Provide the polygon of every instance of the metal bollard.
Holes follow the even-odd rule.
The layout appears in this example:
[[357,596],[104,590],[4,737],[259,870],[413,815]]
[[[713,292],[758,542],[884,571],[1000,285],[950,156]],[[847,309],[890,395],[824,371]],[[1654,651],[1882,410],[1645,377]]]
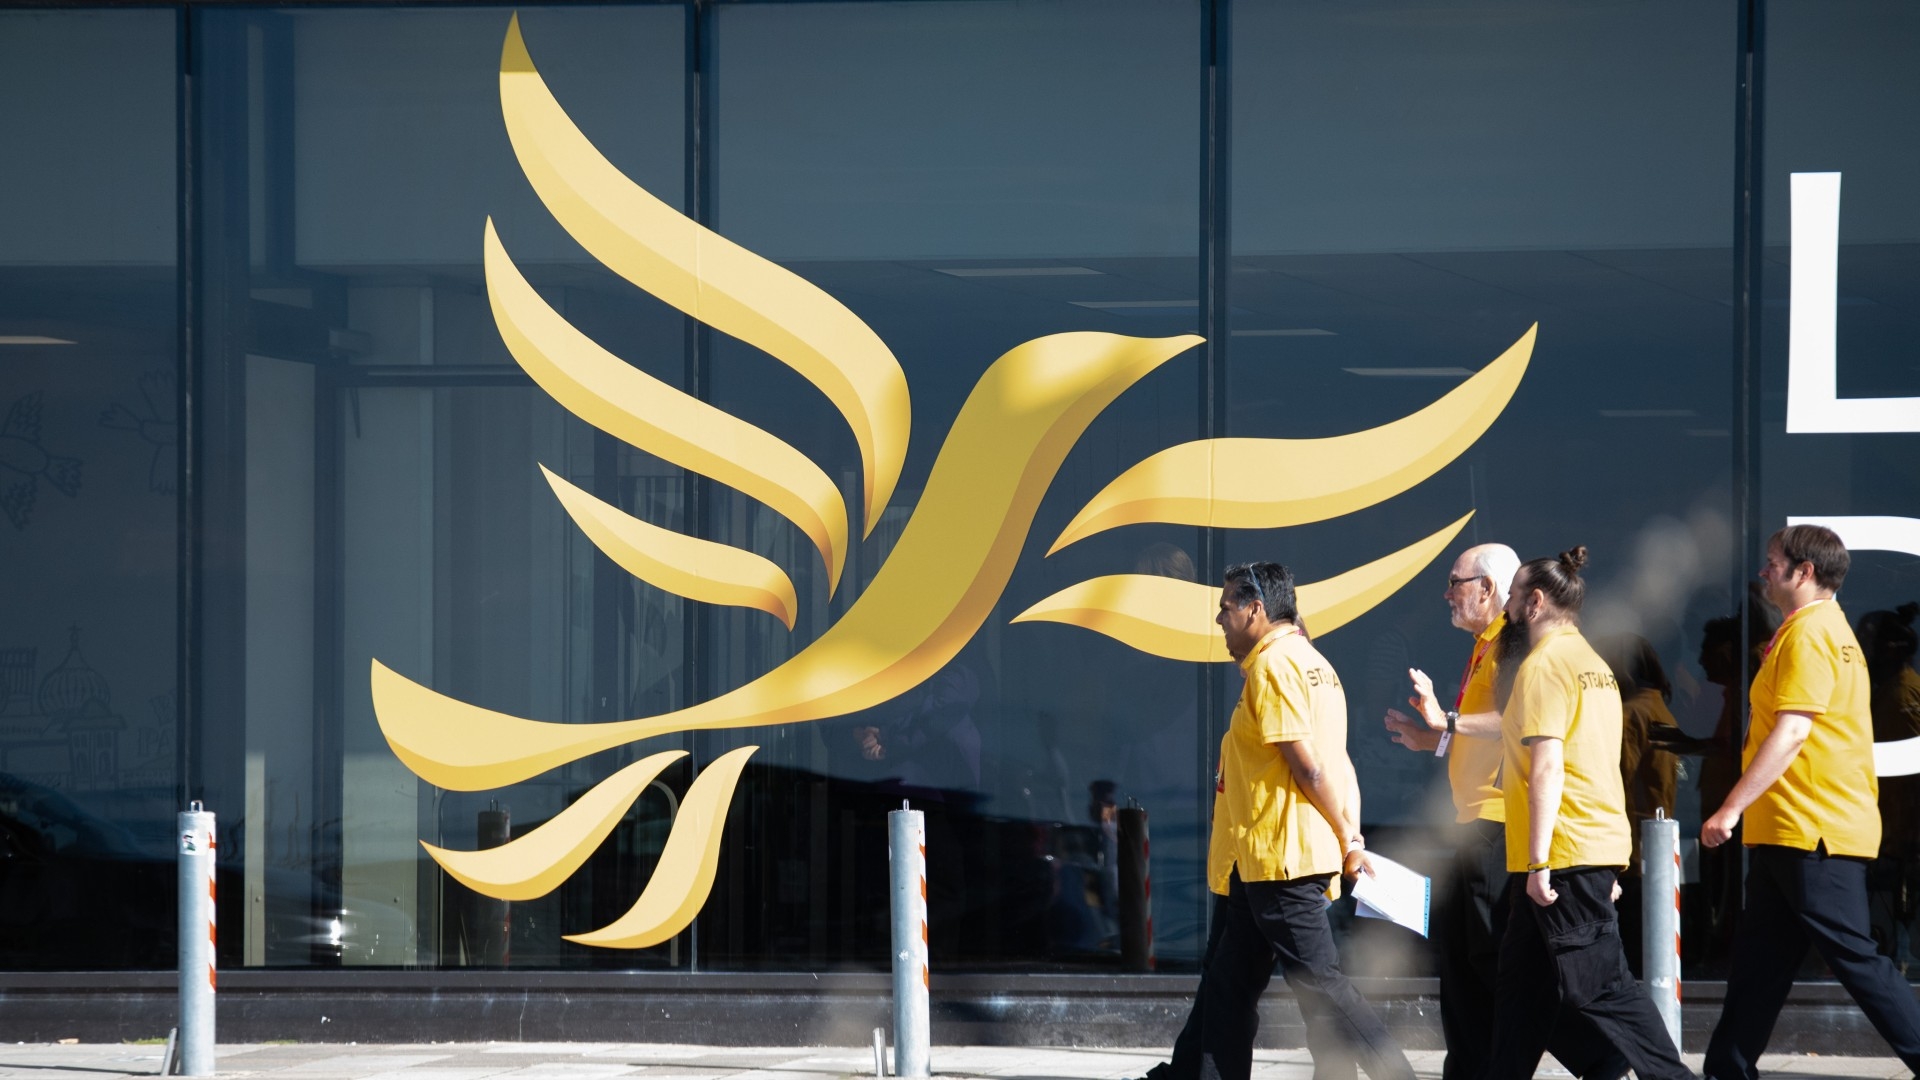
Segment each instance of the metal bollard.
[[1150,870],[1150,850],[1147,811],[1134,805],[1118,810],[1118,899],[1122,968],[1127,971],[1144,972],[1154,968]]
[[930,1071],[929,983],[927,893],[925,859],[925,825],[923,812],[910,810],[904,800],[901,810],[888,813],[893,959],[894,1076],[903,1077],[929,1077]]
[[215,1072],[215,992],[216,972],[215,895],[216,879],[215,814],[204,809],[200,801],[191,802],[187,811],[178,815],[179,853],[178,896],[179,1004],[178,1073],[188,1076],[213,1076]]
[[1681,1009],[1680,838],[1678,822],[1665,817],[1664,811],[1656,810],[1656,818],[1642,822],[1643,973],[1650,996],[1678,1050],[1681,1046]]
[[[511,961],[511,903],[472,892],[468,902],[467,962],[472,965],[506,967]],[[488,809],[477,813],[477,845],[480,850],[500,847],[511,840],[511,812],[499,804],[498,800],[490,800]]]

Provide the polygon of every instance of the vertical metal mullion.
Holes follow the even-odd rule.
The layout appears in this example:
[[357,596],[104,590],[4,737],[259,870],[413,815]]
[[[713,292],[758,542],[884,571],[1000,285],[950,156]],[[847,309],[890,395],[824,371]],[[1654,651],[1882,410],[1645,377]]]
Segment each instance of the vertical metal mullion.
[[[1739,622],[1739,682],[1727,692],[1743,694],[1754,674],[1749,640],[1753,615],[1747,596],[1754,569],[1760,527],[1758,501],[1759,431],[1763,248],[1764,0],[1743,0],[1737,20],[1735,230],[1733,243],[1734,337],[1732,444],[1736,552],[1731,590]],[[1744,741],[1747,718],[1744,709],[1736,712],[1732,735],[1737,745]],[[1745,878],[1746,851],[1741,848],[1742,882]]]
[[176,395],[176,552],[176,807],[184,809],[193,791],[193,753],[198,744],[198,636],[201,628],[196,603],[198,592],[198,487],[194,456],[198,443],[195,286],[197,250],[194,211],[198,198],[198,173],[194,167],[195,139],[193,21],[188,7],[176,8],[176,316],[177,320]]
[[[1201,122],[1199,273],[1200,332],[1205,338],[1199,377],[1199,423],[1202,439],[1226,435],[1227,367],[1231,278],[1229,216],[1231,173],[1231,0],[1201,0]],[[1198,666],[1199,723],[1196,727],[1201,773],[1196,838],[1202,852],[1207,849],[1211,783],[1207,782],[1223,723],[1222,713],[1227,699],[1226,674],[1219,664]],[[1202,528],[1200,571],[1202,582],[1218,582],[1224,568],[1224,536],[1219,529]],[[1201,892],[1199,920],[1205,926],[1209,914],[1205,891]]]
[[[711,229],[714,223],[712,191],[713,55],[714,6],[704,0],[687,0],[685,203],[688,218]],[[683,602],[682,708],[705,700],[711,695],[707,665],[702,662],[710,621],[703,604]],[[700,401],[710,400],[711,330],[690,316],[685,321],[685,380],[687,392]],[[694,471],[682,469],[682,500],[689,534],[710,539],[712,486]],[[701,971],[699,946],[704,918],[698,914],[688,928],[688,971]],[[710,757],[702,734],[694,733],[690,739],[690,776]]]
[[[338,365],[324,364],[315,367],[314,530],[314,701],[311,721],[313,817],[308,850],[316,868],[343,853],[341,829],[343,802],[345,647],[344,586],[346,571],[344,532],[345,512],[343,395],[353,392]],[[342,882],[338,875],[311,874],[309,903],[314,926],[326,927],[342,907]],[[309,963],[317,966],[340,966],[341,954],[319,939],[310,948]]]
[[1763,245],[1761,131],[1762,0],[1744,0],[1739,18],[1736,120],[1735,234],[1733,240],[1733,280],[1735,364],[1733,370],[1734,436],[1732,440],[1736,536],[1740,556],[1735,559],[1733,594],[1741,609],[1741,686],[1751,675],[1751,662],[1744,645],[1749,621],[1745,599],[1759,528],[1755,470],[1758,465],[1760,332]]

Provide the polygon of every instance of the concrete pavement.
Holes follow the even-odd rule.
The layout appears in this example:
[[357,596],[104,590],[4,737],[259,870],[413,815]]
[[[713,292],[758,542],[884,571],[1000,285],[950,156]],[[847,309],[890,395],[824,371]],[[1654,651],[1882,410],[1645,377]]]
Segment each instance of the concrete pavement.
[[[629,1077],[639,1080],[832,1080],[873,1076],[872,1048],[753,1048],[604,1043],[367,1044],[227,1044],[216,1051],[220,1076],[256,1080],[606,1080]],[[1111,1049],[935,1046],[932,1061],[937,1076],[1006,1080],[1111,1080],[1139,1076],[1165,1055],[1148,1051]],[[157,1075],[164,1047],[148,1044],[0,1044],[0,1080],[103,1080]],[[1890,1080],[1910,1075],[1897,1059],[1772,1054],[1761,1064],[1768,1080],[1852,1077]],[[1255,1080],[1310,1080],[1312,1070],[1305,1050],[1256,1050]],[[1441,1052],[1420,1050],[1409,1055],[1422,1079],[1440,1076]],[[1548,1062],[1539,1076],[1564,1080],[1568,1076]],[[1688,1055],[1689,1064],[1698,1069],[1699,1055]]]

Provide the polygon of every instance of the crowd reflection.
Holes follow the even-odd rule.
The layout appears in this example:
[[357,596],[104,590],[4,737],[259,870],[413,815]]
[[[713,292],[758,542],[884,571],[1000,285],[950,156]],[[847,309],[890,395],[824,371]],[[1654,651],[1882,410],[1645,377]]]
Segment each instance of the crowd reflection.
[[1637,976],[1641,972],[1641,824],[1658,816],[1675,817],[1680,763],[1677,755],[1652,740],[1653,731],[1678,731],[1678,725],[1669,707],[1673,687],[1651,642],[1636,634],[1620,634],[1595,640],[1596,649],[1616,677],[1623,706],[1620,770],[1623,780],[1632,846],[1631,862],[1618,878],[1623,893],[1619,901],[1620,929],[1629,962]]
[[[1869,870],[1869,896],[1872,933],[1881,952],[1893,959],[1904,975],[1915,975],[1913,939],[1916,915],[1916,894],[1920,892],[1920,776],[1881,776],[1877,801],[1882,820],[1882,840],[1878,858]],[[1871,711],[1875,742],[1886,743],[1920,737],[1920,675],[1913,667],[1917,644],[1914,622],[1920,603],[1909,602],[1896,609],[1866,612],[1856,622],[1856,634],[1866,658],[1871,688]]]

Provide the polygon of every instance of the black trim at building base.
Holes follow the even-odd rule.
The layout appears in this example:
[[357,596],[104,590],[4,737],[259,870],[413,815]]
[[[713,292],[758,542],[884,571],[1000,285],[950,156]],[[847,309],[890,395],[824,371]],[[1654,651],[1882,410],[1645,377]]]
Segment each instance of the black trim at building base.
[[[877,973],[774,974],[413,972],[303,972],[229,971],[219,977],[217,1032],[223,1044],[287,1040],[306,1042],[551,1041],[676,1043],[715,1045],[868,1046],[873,1028],[890,1026],[890,979]],[[1185,1020],[1196,978],[1191,975],[1084,976],[964,974],[935,977],[932,1002],[934,1044],[1129,1047],[1167,1047]],[[90,1042],[162,1037],[177,1021],[176,976],[164,973],[0,973],[0,1041],[47,1042],[68,1037]],[[1885,1056],[1892,1053],[1839,985],[1803,982],[1795,987],[1769,1046],[1774,1052]],[[1434,979],[1367,979],[1358,983],[1407,1048],[1442,1046]],[[1299,1012],[1279,979],[1263,1001],[1260,1046],[1278,1048],[1305,1044]],[[1686,1050],[1699,1051],[1718,1018],[1724,983],[1686,983],[1684,1018]]]

